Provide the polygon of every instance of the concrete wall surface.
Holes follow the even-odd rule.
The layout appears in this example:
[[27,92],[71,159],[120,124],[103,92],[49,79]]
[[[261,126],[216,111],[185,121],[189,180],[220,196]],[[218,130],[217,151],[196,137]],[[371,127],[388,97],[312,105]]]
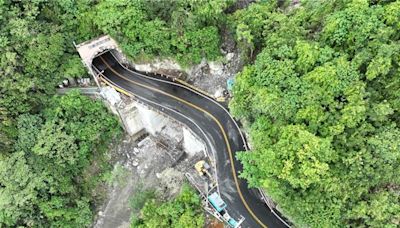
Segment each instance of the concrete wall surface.
[[189,156],[192,156],[200,152],[205,152],[205,145],[199,140],[197,138],[191,131],[184,127],[183,130],[184,139],[183,144],[184,150],[187,152]]
[[168,120],[166,117],[154,111],[149,109],[149,108],[139,104],[137,107],[140,116],[143,123],[144,127],[148,133],[152,135],[156,135],[156,133],[160,132],[163,127],[167,124]]

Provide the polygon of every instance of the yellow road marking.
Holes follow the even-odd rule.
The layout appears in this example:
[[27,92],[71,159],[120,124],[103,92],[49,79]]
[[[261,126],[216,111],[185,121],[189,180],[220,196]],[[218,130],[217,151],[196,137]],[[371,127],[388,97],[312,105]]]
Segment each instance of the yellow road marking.
[[176,78],[175,78],[172,80],[179,82],[179,83],[184,85],[192,89],[197,91],[198,92],[203,94],[209,97],[213,98],[215,97],[201,89],[194,86],[180,79]]
[[132,94],[131,94],[124,90],[118,87],[113,85],[105,79],[101,77],[99,78],[108,85],[112,87],[118,91],[130,97],[132,97]]
[[240,197],[243,203],[248,211],[251,215],[262,227],[267,228],[267,226],[261,222],[258,218],[250,208],[244,198],[241,192],[238,181],[236,176],[233,157],[232,152],[227,135],[222,125],[217,118],[210,113],[204,109],[193,104],[185,100],[165,92],[156,88],[139,83],[129,79],[120,74],[111,67],[102,57],[103,56],[99,56],[100,58],[106,65],[110,70],[120,77],[132,83],[137,85],[162,94],[172,98],[181,102],[208,115],[214,120],[219,127],[223,135],[229,154],[229,155],[231,162],[231,167],[236,187],[238,191]]

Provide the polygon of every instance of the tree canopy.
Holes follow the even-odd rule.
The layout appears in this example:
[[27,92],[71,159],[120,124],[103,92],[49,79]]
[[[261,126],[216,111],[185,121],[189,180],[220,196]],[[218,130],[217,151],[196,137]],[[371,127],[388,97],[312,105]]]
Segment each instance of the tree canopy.
[[241,175],[249,181],[252,186],[262,187],[277,202],[284,213],[297,225],[315,227],[341,227],[345,225],[357,227],[397,227],[400,223],[400,203],[399,190],[400,154],[399,103],[400,73],[398,52],[400,48],[399,37],[400,1],[351,1],[343,0],[321,2],[303,1],[300,7],[290,9],[279,7],[272,3],[256,3],[233,14],[231,20],[236,31],[238,43],[247,50],[251,48],[258,54],[253,64],[249,65],[238,75],[234,89],[234,97],[230,107],[235,116],[246,120],[250,132],[253,151],[249,153],[241,153],[237,156],[243,163],[244,169]]
[[37,114],[22,114],[17,119],[17,137],[13,152],[9,154],[2,154],[0,161],[0,225],[13,226],[24,225],[28,226],[85,227],[90,225],[92,221],[91,204],[93,200],[91,186],[91,180],[83,178],[85,169],[89,167],[95,155],[94,151],[102,153],[101,146],[115,137],[119,132],[118,121],[108,113],[105,107],[99,102],[95,102],[88,98],[82,96],[75,90],[64,97],[54,96],[45,110]]
[[[391,0],[351,0],[317,1],[305,0],[296,5],[291,1],[259,1],[244,5],[243,10],[234,0],[118,1],[92,1],[82,0],[66,1],[24,0],[20,1],[0,0],[0,226],[71,227],[85,227],[91,224],[94,197],[91,190],[98,177],[87,175],[87,169],[102,152],[108,141],[120,131],[118,123],[101,104],[73,92],[64,97],[55,96],[55,88],[62,79],[80,77],[86,74],[73,45],[106,33],[116,39],[127,56],[135,61],[150,60],[156,57],[175,59],[184,66],[199,63],[202,59],[215,60],[220,56],[221,34],[233,35],[244,59],[249,63],[236,78],[230,109],[235,116],[243,120],[251,138],[252,153],[237,153],[245,168],[241,175],[253,186],[262,187],[298,227],[398,227],[400,223],[399,173],[400,169],[400,67],[400,2]],[[165,226],[202,226],[202,218],[189,220],[190,216],[197,216],[197,199],[185,190],[182,194],[187,196],[168,203],[153,201],[147,203],[135,224],[143,226],[159,223]],[[158,221],[149,211],[155,212],[167,221]]]
[[126,54],[135,59],[147,59],[157,56],[174,58],[184,65],[199,63],[204,58],[213,60],[220,56],[219,45],[220,45],[219,26],[225,19],[224,11],[233,1],[228,0],[206,1],[181,0],[173,1],[122,1],[116,2],[112,0],[107,0],[99,3],[93,13],[93,24],[101,31],[109,34],[116,38],[120,43],[122,48]]
[[180,194],[175,199],[165,202],[160,201],[155,197],[147,199],[142,209],[141,207],[139,216],[132,216],[131,228],[158,227],[167,228],[171,227],[182,228],[199,228],[204,227],[204,222],[205,220],[203,212],[201,208],[201,199],[191,187],[186,184],[182,187]]

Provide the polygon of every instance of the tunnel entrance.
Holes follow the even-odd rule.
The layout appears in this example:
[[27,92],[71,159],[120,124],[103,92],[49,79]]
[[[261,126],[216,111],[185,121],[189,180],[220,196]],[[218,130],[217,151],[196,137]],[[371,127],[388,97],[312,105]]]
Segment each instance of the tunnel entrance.
[[109,51],[116,55],[123,58],[122,53],[116,41],[108,35],[104,35],[84,42],[79,44],[75,46],[81,58],[83,63],[87,67],[88,71],[93,77],[97,85],[97,86],[101,87],[98,80],[98,74],[100,73],[95,71],[92,66],[93,59]]

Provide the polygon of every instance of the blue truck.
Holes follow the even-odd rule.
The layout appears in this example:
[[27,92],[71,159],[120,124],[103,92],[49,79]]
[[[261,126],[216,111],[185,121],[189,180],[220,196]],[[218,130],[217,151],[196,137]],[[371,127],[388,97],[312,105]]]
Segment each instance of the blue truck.
[[217,211],[221,213],[226,207],[226,205],[225,203],[218,194],[219,193],[215,192],[208,196],[208,199],[211,204]]
[[215,210],[221,215],[223,219],[230,227],[234,228],[238,228],[243,220],[242,218],[242,220],[238,222],[231,217],[227,212],[225,209],[227,206],[225,202],[222,199],[217,192],[215,192],[208,196],[208,200]]

